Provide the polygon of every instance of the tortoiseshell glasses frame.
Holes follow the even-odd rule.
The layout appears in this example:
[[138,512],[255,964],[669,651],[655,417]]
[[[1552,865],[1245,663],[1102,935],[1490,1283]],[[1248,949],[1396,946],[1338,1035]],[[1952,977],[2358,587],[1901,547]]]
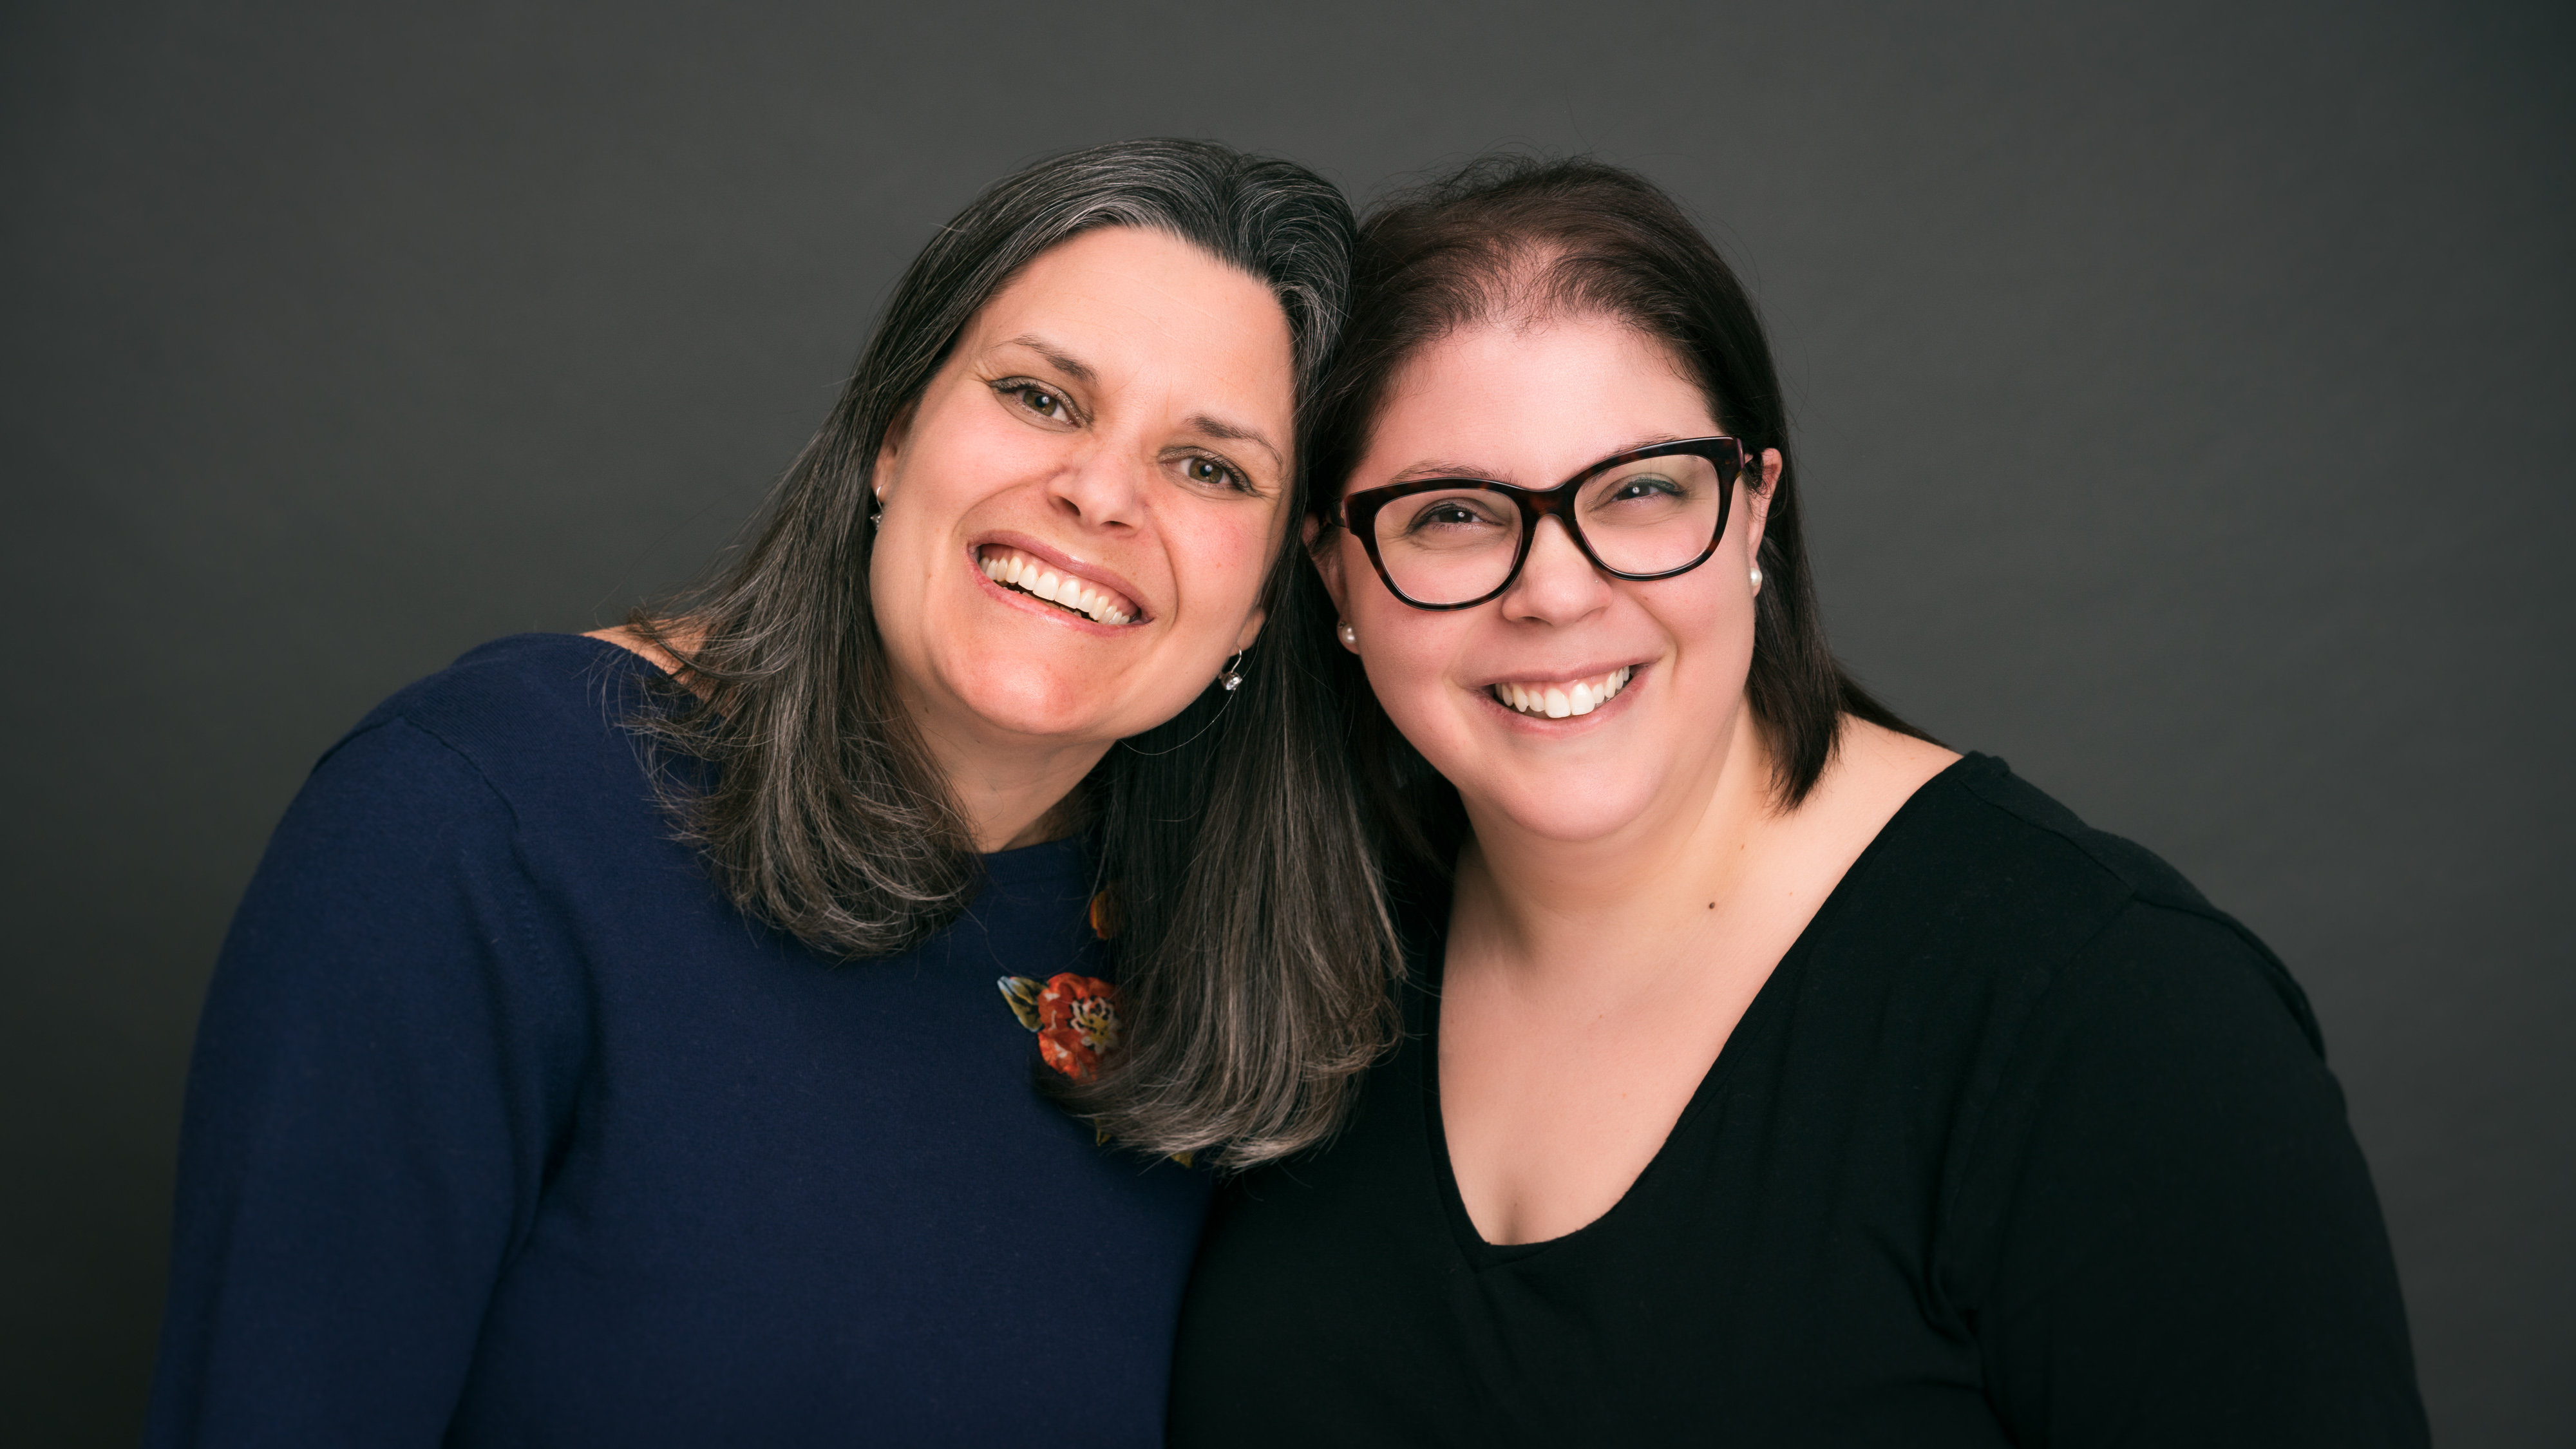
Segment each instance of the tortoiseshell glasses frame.
[[[1748,464],[1748,452],[1740,439],[1715,435],[1662,443],[1624,451],[1596,462],[1558,486],[1540,491],[1475,477],[1445,477],[1415,480],[1346,494],[1338,509],[1339,521],[1361,542],[1380,580],[1397,599],[1415,608],[1451,611],[1480,605],[1506,592],[1522,571],[1541,519],[1555,517],[1587,560],[1603,573],[1629,581],[1650,581],[1684,574],[1707,562],[1727,528],[1735,486]],[[1439,491],[1472,491],[1499,495],[1516,505],[1519,531],[1510,563],[1500,582],[1473,597],[1455,601],[1432,601],[1411,596],[1397,581],[1383,555],[1376,527],[1381,510],[1400,499]],[[1712,526],[1684,562],[1640,571],[1619,568],[1604,560],[1585,533],[1574,507],[1584,486],[1611,471],[1645,460],[1675,456],[1693,456],[1713,464],[1717,472],[1719,500]]]

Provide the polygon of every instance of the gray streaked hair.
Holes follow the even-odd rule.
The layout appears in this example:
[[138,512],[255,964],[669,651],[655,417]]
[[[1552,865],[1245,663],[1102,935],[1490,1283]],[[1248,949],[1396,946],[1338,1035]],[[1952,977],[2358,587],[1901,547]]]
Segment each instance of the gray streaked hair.
[[[631,617],[632,628],[679,658],[704,698],[677,686],[637,723],[659,746],[709,765],[702,788],[670,787],[672,803],[723,890],[744,910],[840,958],[888,957],[918,944],[966,909],[980,880],[979,858],[950,790],[894,699],[890,666],[869,605],[872,469],[888,428],[922,393],[974,315],[1035,256],[1076,235],[1110,225],[1161,230],[1266,284],[1287,315],[1301,415],[1336,343],[1346,304],[1354,219],[1338,190],[1303,167],[1199,141],[1152,139],[1098,146],[1040,161],[994,184],[930,240],[903,275],[834,410],[776,488],[756,543],[707,586]],[[1360,1070],[1392,1039],[1391,983],[1402,969],[1346,751],[1349,706],[1322,682],[1332,610],[1288,527],[1265,582],[1266,625],[1231,696],[1212,687],[1175,719],[1110,751],[1082,788],[1100,832],[1100,880],[1117,902],[1123,1049],[1096,1081],[1052,1090],[1120,1141],[1156,1155],[1202,1151],[1224,1166],[1243,1167],[1321,1140],[1338,1123]],[[1284,506],[1292,522],[1307,510],[1302,472]]]

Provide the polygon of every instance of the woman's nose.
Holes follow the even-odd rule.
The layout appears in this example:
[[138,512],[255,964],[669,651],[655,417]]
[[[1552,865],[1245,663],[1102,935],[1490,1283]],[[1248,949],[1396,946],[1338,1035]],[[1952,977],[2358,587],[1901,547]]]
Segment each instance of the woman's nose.
[[1134,527],[1141,519],[1147,470],[1116,447],[1097,446],[1070,460],[1051,477],[1048,492],[1055,503],[1085,525],[1096,528]]
[[1506,616],[1558,623],[1572,622],[1604,606],[1610,595],[1610,584],[1594,567],[1558,519],[1542,518],[1538,523],[1520,574],[1502,601]]

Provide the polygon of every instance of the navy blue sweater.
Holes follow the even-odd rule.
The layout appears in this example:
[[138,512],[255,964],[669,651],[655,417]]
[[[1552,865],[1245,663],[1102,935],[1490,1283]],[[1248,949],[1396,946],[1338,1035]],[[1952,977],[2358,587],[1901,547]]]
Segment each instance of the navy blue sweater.
[[641,660],[595,639],[528,635],[489,644],[386,702],[326,756],[285,817],[235,921],[206,1003],[188,1088],[171,1282],[148,1438],[151,1445],[1159,1443],[1174,1318],[1207,1200],[1203,1175],[1104,1149],[1035,1089],[1036,1045],[994,985],[1000,975],[1105,974],[1085,920],[1090,865],[1075,841],[993,855],[973,912],[916,951],[892,960],[837,964],[749,921],[724,900],[653,801],[637,741],[618,722],[643,704]]

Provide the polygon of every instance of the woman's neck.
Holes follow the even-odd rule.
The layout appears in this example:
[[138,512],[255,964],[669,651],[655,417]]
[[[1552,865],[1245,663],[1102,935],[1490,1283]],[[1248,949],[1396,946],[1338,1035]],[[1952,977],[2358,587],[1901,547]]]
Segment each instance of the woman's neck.
[[[923,743],[933,766],[945,780],[980,854],[1042,843],[1072,833],[1082,825],[1080,785],[1108,748],[1103,743],[984,739],[970,729],[938,729],[915,707]],[[705,698],[709,688],[687,668],[686,659],[704,639],[703,628],[685,618],[668,622],[661,633],[668,646],[625,626],[593,631],[588,635],[634,652]]]
[[923,740],[934,766],[943,775],[980,853],[988,853],[1042,843],[1071,833],[1080,827],[1080,786],[1107,750],[1107,744],[997,742],[924,731]]
[[1722,935],[1764,888],[1764,844],[1789,817],[1775,807],[1773,754],[1747,709],[1738,710],[1726,744],[1696,775],[1671,783],[1645,815],[1609,836],[1581,842],[1552,839],[1521,829],[1500,812],[1467,804],[1473,831],[1459,858],[1450,950],[1453,962],[1463,956],[1534,984],[1572,970],[1614,990],[1619,973],[1650,976],[1706,938]]
[[1659,992],[1675,970],[1740,969],[1766,974],[1856,859],[1912,794],[1959,757],[1940,746],[1847,717],[1828,767],[1794,809],[1777,806],[1774,756],[1748,710],[1739,709],[1724,753],[1698,780],[1675,782],[1648,817],[1609,838],[1575,843],[1539,837],[1468,801],[1473,831],[1460,856],[1448,948],[1449,968],[1499,972],[1522,992],[1597,997]]

